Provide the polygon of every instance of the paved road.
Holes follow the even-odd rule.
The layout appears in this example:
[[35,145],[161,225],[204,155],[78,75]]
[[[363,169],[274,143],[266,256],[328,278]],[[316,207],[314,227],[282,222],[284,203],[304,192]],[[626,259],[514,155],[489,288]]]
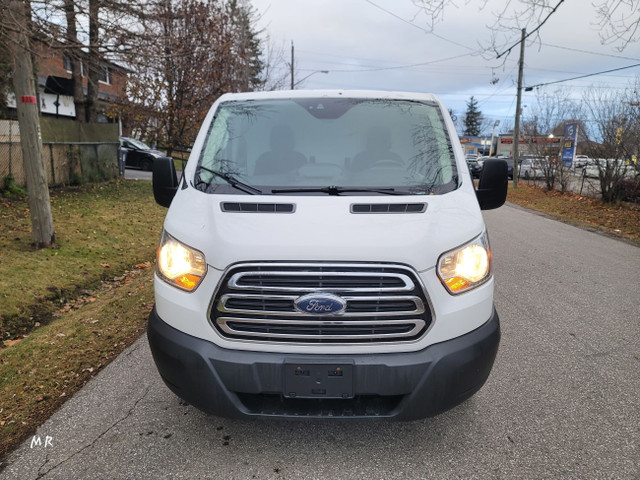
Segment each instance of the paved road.
[[132,180],[152,180],[152,173],[153,172],[126,168],[124,178]]
[[[86,386],[37,432],[44,444],[33,448],[26,441],[9,459],[1,478],[22,479],[138,478],[302,479],[511,478],[640,479],[640,349],[637,344],[640,338],[640,249],[626,243],[559,223],[509,205],[486,214],[494,253],[497,283],[496,302],[503,326],[503,339],[494,370],[486,386],[468,402],[436,418],[409,423],[231,421],[205,415],[179,401],[164,386],[154,368],[145,339],[141,339]],[[44,447],[48,435],[53,446]]]

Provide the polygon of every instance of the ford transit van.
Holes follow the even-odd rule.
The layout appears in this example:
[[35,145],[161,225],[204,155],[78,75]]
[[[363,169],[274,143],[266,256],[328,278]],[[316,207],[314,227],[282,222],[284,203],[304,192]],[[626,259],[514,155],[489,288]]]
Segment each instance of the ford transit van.
[[492,368],[500,340],[499,319],[493,304],[494,284],[489,236],[480,210],[501,207],[507,195],[507,166],[503,160],[486,160],[477,189],[473,184],[450,114],[438,98],[430,94],[357,91],[284,91],[223,95],[209,110],[180,179],[170,158],[154,161],[153,186],[156,201],[168,209],[158,249],[154,308],[149,318],[148,337],[155,363],[164,382],[176,395],[203,411],[226,417],[318,417],[415,419],[436,415],[467,399],[483,386]]

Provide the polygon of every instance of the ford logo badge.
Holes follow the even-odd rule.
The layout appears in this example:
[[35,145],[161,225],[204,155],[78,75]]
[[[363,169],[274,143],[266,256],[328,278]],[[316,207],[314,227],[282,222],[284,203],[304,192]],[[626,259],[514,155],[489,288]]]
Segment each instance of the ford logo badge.
[[294,301],[294,305],[297,311],[308,314],[317,315],[334,315],[343,313],[346,308],[346,301],[340,297],[336,295],[328,293],[312,293],[299,297]]

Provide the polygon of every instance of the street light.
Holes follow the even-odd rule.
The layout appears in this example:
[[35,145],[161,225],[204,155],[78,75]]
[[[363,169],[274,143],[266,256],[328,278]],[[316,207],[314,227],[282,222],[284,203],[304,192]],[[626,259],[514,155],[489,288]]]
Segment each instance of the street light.
[[491,141],[490,148],[489,157],[491,157],[493,152],[493,145],[495,132],[495,128],[500,124],[500,120],[496,120],[493,125]]
[[311,73],[299,80],[293,84],[292,85],[292,89],[293,89],[298,85],[313,75],[317,73],[329,74],[328,73],[330,72],[327,70],[318,70],[311,72]]

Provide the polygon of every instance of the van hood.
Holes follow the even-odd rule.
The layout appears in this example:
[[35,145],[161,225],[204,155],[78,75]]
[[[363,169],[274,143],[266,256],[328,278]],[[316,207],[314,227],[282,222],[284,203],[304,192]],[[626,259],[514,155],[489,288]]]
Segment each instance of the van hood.
[[[433,268],[441,254],[471,240],[483,232],[484,224],[474,193],[461,189],[442,195],[418,196],[265,196],[205,194],[192,188],[178,191],[165,221],[165,228],[173,237],[203,253],[209,266],[221,271],[238,262],[277,261],[340,262],[391,262],[409,265],[420,271]],[[423,212],[391,213],[386,210],[396,211],[406,204],[427,204]],[[352,205],[365,205],[357,210],[373,210],[373,213],[352,213]],[[286,212],[273,211],[273,204],[286,205],[277,208]]]

